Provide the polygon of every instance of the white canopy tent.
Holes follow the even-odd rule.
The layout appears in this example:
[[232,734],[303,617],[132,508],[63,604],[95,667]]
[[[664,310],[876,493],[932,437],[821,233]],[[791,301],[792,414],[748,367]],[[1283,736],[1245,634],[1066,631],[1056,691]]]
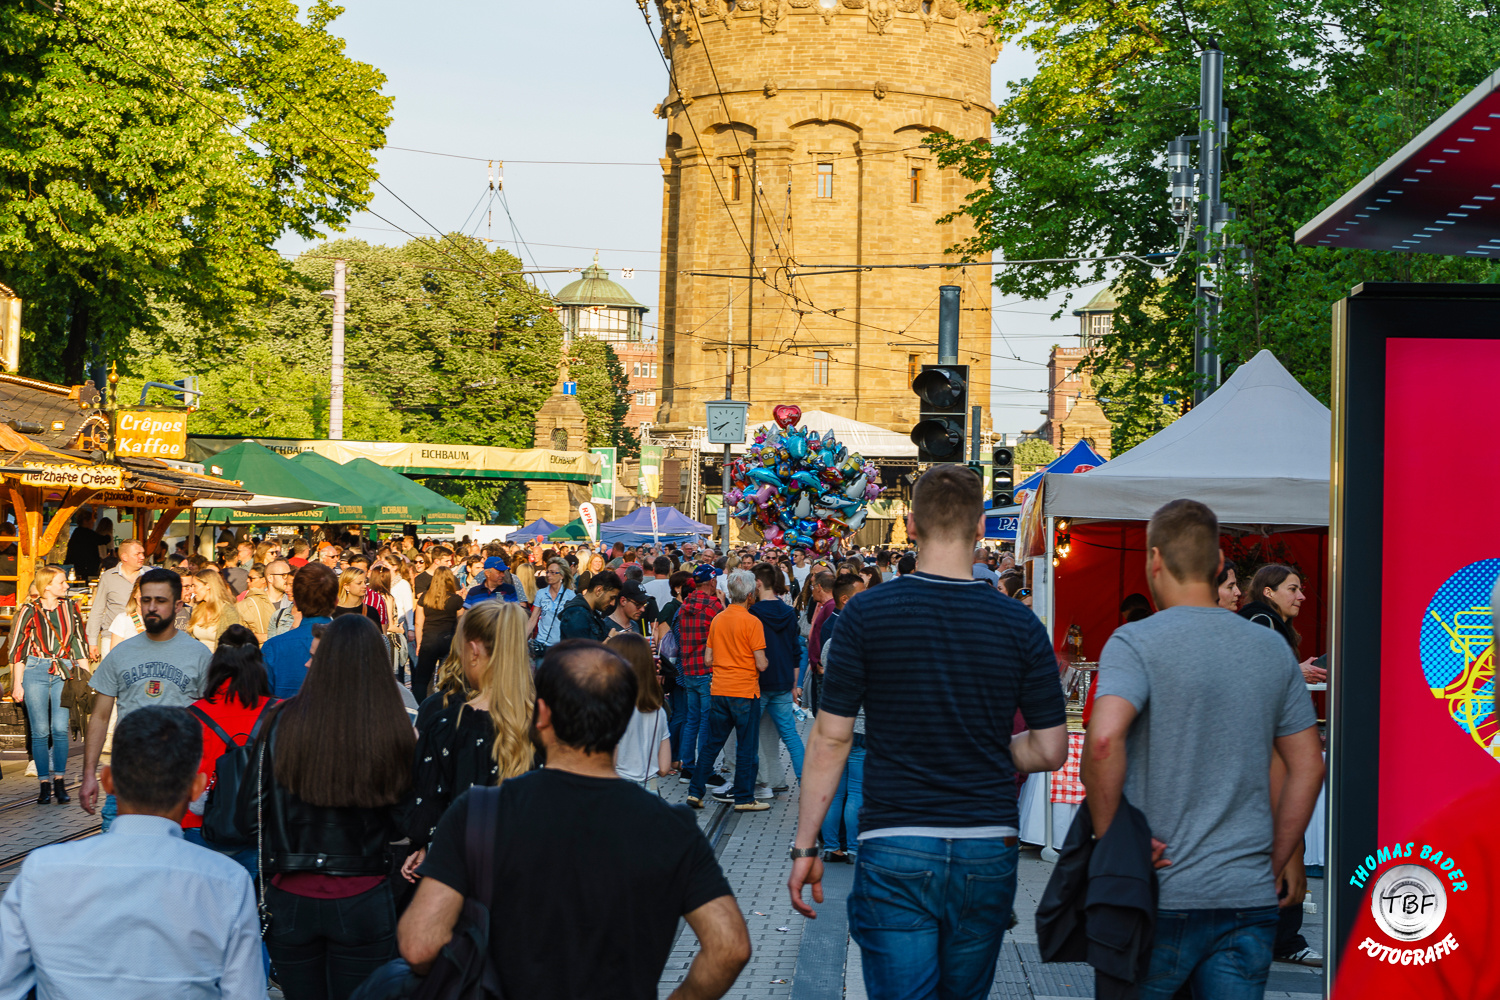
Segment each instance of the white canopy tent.
[[1213,509],[1224,527],[1268,532],[1328,526],[1330,508],[1331,412],[1296,381],[1269,351],[1263,349],[1202,403],[1152,437],[1096,469],[1081,474],[1046,474],[1042,514],[1079,520],[1148,520],[1161,505],[1181,497],[1201,501]]
[[[857,453],[866,458],[917,458],[917,448],[906,434],[820,410],[809,410],[802,413],[798,426],[824,433],[832,429],[838,442],[847,448],[851,454]],[[747,423],[745,443],[731,446],[731,453],[743,454],[753,440],[755,428],[761,424]],[[700,441],[700,450],[707,453],[722,453],[722,445],[709,443],[705,438]]]

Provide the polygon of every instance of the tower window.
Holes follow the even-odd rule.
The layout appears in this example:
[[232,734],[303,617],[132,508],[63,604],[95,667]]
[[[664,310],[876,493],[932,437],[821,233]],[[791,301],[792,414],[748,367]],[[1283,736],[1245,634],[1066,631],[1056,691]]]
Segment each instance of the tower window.
[[730,200],[738,202],[741,198],[741,171],[739,166],[730,166],[730,175],[729,179],[730,195]]
[[920,355],[916,354],[908,354],[908,367],[907,382],[909,386],[916,378],[920,371]]
[[829,351],[814,351],[813,356],[814,361],[813,370],[813,384],[824,386],[829,385]]
[[817,166],[817,197],[821,199],[833,199],[833,164],[829,162],[819,162]]
[[912,167],[909,172],[910,202],[914,204],[921,202],[922,186],[922,168],[916,167]]

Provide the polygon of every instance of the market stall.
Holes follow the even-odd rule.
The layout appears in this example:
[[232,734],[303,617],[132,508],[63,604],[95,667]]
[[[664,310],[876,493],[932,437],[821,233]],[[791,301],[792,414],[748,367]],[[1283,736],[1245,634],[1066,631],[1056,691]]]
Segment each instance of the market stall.
[[618,542],[628,545],[652,544],[655,539],[663,543],[695,541],[712,534],[713,529],[684,515],[674,507],[656,507],[657,527],[653,533],[651,507],[641,507],[623,517],[601,524],[599,529],[601,541],[606,544]]
[[[1328,619],[1327,544],[1331,420],[1329,410],[1305,390],[1267,350],[1240,367],[1214,394],[1154,436],[1098,468],[1078,474],[1046,473],[1039,492],[1027,501],[1018,547],[1029,557],[1038,614],[1049,629],[1061,662],[1096,663],[1107,639],[1122,622],[1121,603],[1131,594],[1150,595],[1145,576],[1145,525],[1156,509],[1177,498],[1204,501],[1219,516],[1226,556],[1247,569],[1273,561],[1297,567],[1308,596],[1296,625],[1303,639],[1298,659],[1323,654]],[[1035,814],[1047,798],[1038,788],[1022,789],[1023,832],[1038,830]],[[1322,827],[1309,827],[1308,864],[1323,857]],[[1054,826],[1054,839],[1059,842],[1067,826]]]
[[504,539],[511,542],[522,542],[547,538],[554,532],[558,530],[558,526],[543,518],[538,519],[511,532]]

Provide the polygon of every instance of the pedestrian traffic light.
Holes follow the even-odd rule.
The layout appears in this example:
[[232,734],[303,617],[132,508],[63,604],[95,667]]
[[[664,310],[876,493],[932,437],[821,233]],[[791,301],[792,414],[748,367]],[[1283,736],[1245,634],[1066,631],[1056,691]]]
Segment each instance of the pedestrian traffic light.
[[968,405],[968,380],[969,370],[967,365],[924,365],[912,384],[912,388],[919,398],[919,421],[912,429],[910,438],[918,448],[919,462],[955,462],[963,459]]
[[1014,454],[1012,449],[1006,446],[996,446],[992,453],[991,507],[1011,506],[1014,502]]

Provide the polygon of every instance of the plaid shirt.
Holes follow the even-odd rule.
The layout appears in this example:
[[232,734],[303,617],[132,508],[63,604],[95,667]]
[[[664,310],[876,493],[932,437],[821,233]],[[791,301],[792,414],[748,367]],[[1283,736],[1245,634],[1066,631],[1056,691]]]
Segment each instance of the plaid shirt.
[[724,608],[717,597],[701,590],[695,590],[684,603],[677,614],[677,622],[680,646],[679,671],[682,676],[701,676],[711,674],[711,668],[705,663],[705,651],[709,629],[713,619]]

